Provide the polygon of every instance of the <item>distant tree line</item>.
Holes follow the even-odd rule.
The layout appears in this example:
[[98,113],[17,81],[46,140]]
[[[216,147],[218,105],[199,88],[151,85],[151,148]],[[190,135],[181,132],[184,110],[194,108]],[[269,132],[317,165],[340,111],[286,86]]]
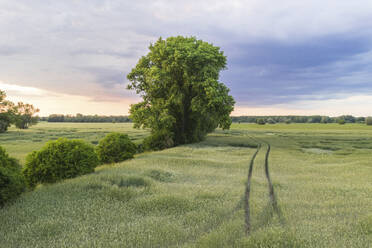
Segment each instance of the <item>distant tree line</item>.
[[347,123],[366,123],[366,117],[355,117],[351,115],[345,115],[337,117],[333,117],[317,115],[309,116],[299,116],[289,115],[287,116],[234,116],[230,118],[232,118],[232,122],[237,123],[255,123],[262,124],[269,123],[267,124],[284,123],[338,123],[342,124]]
[[87,115],[79,114],[79,113],[75,115],[52,114],[47,117],[41,117],[42,122],[43,121],[52,122],[74,122],[93,123],[116,123],[131,122],[128,116],[111,116],[91,115]]
[[[337,123],[341,124],[348,123],[367,123],[368,125],[372,125],[372,117],[355,117],[351,115],[345,115],[337,117],[333,117],[317,115],[309,116],[299,116],[290,115],[286,116],[232,116],[231,118],[233,123],[256,123],[260,124],[291,123]],[[73,115],[53,114],[46,117],[40,117],[40,121],[55,122],[74,122],[97,123],[121,123],[132,122],[129,116],[119,116],[87,115],[79,114]]]

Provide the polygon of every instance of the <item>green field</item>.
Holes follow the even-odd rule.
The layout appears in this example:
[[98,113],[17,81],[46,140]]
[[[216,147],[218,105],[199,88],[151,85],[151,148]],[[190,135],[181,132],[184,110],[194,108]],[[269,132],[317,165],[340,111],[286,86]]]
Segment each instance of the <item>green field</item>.
[[[24,194],[12,204],[0,210],[0,247],[308,247],[372,247],[372,128],[362,124],[277,124],[273,125],[233,124],[230,131],[217,130],[200,143],[181,146],[157,152],[141,153],[131,160],[113,165],[107,165],[97,168],[95,173],[52,185],[42,185],[32,192]],[[0,136],[0,145],[5,147],[9,153],[23,162],[26,154],[41,147],[47,140],[62,137],[84,139],[94,144],[107,133],[114,131],[125,132],[138,143],[149,133],[142,130],[132,129],[130,124],[41,123],[24,132],[12,129]],[[245,233],[245,211],[244,198],[249,164],[258,142],[263,144],[254,163],[250,199],[251,231],[248,237]],[[264,171],[264,161],[267,143],[271,145],[269,164],[271,177],[276,195],[279,211],[274,211],[269,199],[268,186]]]

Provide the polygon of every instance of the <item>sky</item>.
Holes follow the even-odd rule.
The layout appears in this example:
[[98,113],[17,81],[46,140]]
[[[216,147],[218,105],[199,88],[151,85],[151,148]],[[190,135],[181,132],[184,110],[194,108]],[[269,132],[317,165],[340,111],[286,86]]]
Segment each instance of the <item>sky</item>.
[[126,89],[126,75],[135,65],[140,57],[148,53],[148,46],[159,38],[179,35],[196,37],[221,48],[227,58],[227,69],[221,72],[220,81],[226,84],[236,101],[234,115],[308,115],[317,114],[335,116],[346,114],[361,116],[372,116],[372,1],[368,0],[285,0],[277,1],[261,0],[231,1],[157,0],[146,1],[104,0],[68,0],[60,1],[38,0],[0,0],[0,89],[6,91],[9,100],[16,102],[21,101],[33,104],[40,109],[41,117],[55,113],[74,114],[126,115],[130,105],[141,100],[135,93]]

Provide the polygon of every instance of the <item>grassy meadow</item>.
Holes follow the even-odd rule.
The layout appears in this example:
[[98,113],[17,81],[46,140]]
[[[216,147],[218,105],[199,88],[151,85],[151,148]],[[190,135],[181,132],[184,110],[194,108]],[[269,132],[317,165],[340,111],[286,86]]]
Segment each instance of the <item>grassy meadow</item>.
[[[361,124],[277,124],[273,125],[233,124],[230,131],[217,130],[200,143],[181,146],[157,152],[148,152],[136,155],[134,159],[120,163],[98,167],[94,173],[52,185],[42,185],[32,192],[25,193],[13,203],[0,210],[0,247],[248,247],[372,247],[372,128]],[[125,132],[136,142],[140,142],[148,133],[143,130],[136,130],[128,123],[41,123],[27,130],[10,129],[8,133],[0,134],[0,145],[6,148],[9,154],[23,162],[26,154],[41,147],[48,140],[60,137],[83,139],[93,144],[110,132]],[[249,236],[245,236],[245,223],[244,195],[249,163],[259,141],[262,145],[254,164],[251,186],[250,206],[251,210],[251,232]],[[271,145],[269,161],[270,173],[280,211],[275,213],[269,201],[268,184],[264,172],[265,142]]]
[[17,129],[13,126],[6,132],[0,134],[0,145],[6,149],[10,155],[18,159],[22,163],[24,163],[26,155],[31,152],[40,149],[48,140],[55,140],[61,137],[71,139],[82,139],[90,143],[95,144],[107,134],[113,132],[127,133],[135,143],[140,143],[143,138],[147,136],[148,132],[132,128],[132,124],[126,123],[55,123],[41,122],[37,125],[25,130]]

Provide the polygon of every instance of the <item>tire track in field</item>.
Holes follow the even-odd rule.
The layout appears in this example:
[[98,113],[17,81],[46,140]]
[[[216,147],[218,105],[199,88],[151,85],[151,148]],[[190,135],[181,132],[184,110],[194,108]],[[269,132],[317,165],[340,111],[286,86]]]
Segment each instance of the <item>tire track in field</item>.
[[254,161],[261,147],[261,144],[259,144],[255,152],[252,157],[249,165],[249,169],[247,182],[245,192],[244,202],[245,204],[244,211],[245,209],[245,220],[246,234],[248,235],[251,229],[250,216],[250,207],[249,203],[250,197],[250,189],[252,173],[253,171]]
[[254,163],[255,158],[261,147],[263,143],[267,145],[267,148],[265,156],[265,163],[264,165],[265,175],[268,182],[269,192],[269,196],[270,204],[274,211],[278,216],[282,224],[284,223],[284,219],[282,218],[282,214],[278,205],[276,197],[274,190],[274,187],[272,183],[269,171],[269,158],[271,149],[271,145],[267,142],[258,140],[258,139],[251,137],[254,140],[258,143],[258,146],[256,151],[253,155],[250,162],[249,168],[248,177],[245,193],[245,219],[246,235],[250,235],[249,234],[251,230],[250,215],[250,207],[249,203],[250,197],[250,191],[251,179]]
[[265,174],[268,182],[269,190],[269,196],[271,205],[273,208],[273,209],[280,219],[282,219],[282,215],[279,207],[277,201],[270,175],[269,170],[269,157],[271,149],[271,148],[270,144],[265,142],[267,145],[267,151],[265,157]]

